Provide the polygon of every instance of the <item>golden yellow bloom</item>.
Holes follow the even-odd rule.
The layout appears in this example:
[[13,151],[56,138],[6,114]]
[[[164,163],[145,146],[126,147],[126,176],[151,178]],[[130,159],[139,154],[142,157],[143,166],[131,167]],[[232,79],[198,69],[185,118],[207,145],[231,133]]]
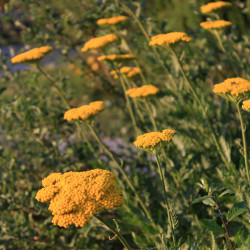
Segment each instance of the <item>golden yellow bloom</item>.
[[127,77],[131,78],[132,77],[135,75],[139,74],[141,72],[140,68],[136,67],[134,67],[131,71],[127,73]]
[[88,65],[91,65],[95,63],[96,61],[96,57],[92,56],[89,56],[86,61]]
[[215,10],[219,9],[223,7],[231,6],[232,4],[228,2],[220,1],[216,2],[212,2],[200,7],[201,12],[203,13],[207,13],[212,11]]
[[149,45],[153,46],[154,45],[168,45],[173,44],[177,42],[182,41],[188,42],[192,40],[191,39],[186,33],[182,32],[173,32],[165,34],[160,34],[152,37],[150,43],[149,41]]
[[103,110],[104,110],[104,102],[102,101],[98,101],[94,102],[89,103],[91,104],[81,106],[81,107],[71,109],[64,113],[64,119],[68,121],[75,120],[83,120],[92,119],[92,118]]
[[98,25],[111,24],[109,25],[116,24],[125,20],[129,18],[126,16],[115,16],[115,17],[101,19],[100,18],[97,22]]
[[115,174],[106,170],[96,169],[83,172],[68,172],[63,174],[59,173],[54,173],[45,178],[42,182],[43,188],[37,192],[35,199],[41,202],[50,202],[49,209],[52,213],[53,217],[52,222],[55,225],[66,228],[73,223],[77,227],[82,227],[90,221],[90,215],[94,215],[102,210],[107,210],[122,206],[125,203],[120,191],[116,189]]
[[[129,78],[133,77],[133,76],[138,74],[140,73],[140,69],[136,67],[131,67],[125,66],[121,68],[120,71],[121,74],[128,77]],[[118,77],[118,72],[115,70],[113,70],[110,72],[111,76],[112,74],[114,78],[117,79]]]
[[232,97],[234,98],[241,97],[250,92],[250,81],[246,80],[242,78],[228,78],[230,79],[226,79],[224,82],[214,85],[214,87],[213,92],[217,94],[221,95],[224,97]]
[[135,56],[131,54],[127,54],[121,55],[112,54],[110,55],[104,55],[97,58],[99,62],[100,61],[121,61],[134,59],[136,58]]
[[96,49],[104,47],[109,44],[117,40],[119,38],[114,34],[109,34],[107,35],[91,39],[87,42],[86,42],[81,50],[83,52],[85,52],[89,50],[90,49]]
[[246,111],[250,112],[250,99],[243,101],[242,109],[246,110]]
[[204,28],[205,29],[214,29],[221,28],[232,25],[233,24],[229,21],[221,20],[218,20],[214,21],[208,21],[200,23],[200,26]]
[[170,129],[166,129],[161,132],[154,132],[146,133],[137,137],[136,142],[135,140],[134,144],[137,148],[151,152],[157,148],[157,146],[159,146],[161,142],[164,143],[166,143],[172,140],[173,137],[176,132],[175,130]]
[[130,96],[131,98],[146,97],[153,95],[155,95],[159,90],[158,88],[152,85],[143,85],[142,87],[132,88],[126,91],[126,94]]
[[13,63],[26,63],[24,62],[31,63],[41,59],[48,53],[54,49],[50,46],[42,46],[44,47],[36,48],[32,49],[26,52],[20,54],[12,58],[11,61]]

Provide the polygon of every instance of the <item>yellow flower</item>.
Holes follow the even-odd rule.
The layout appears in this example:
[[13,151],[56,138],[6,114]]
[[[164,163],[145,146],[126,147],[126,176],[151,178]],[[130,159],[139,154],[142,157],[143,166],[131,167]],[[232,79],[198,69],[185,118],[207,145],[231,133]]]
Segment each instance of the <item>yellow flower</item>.
[[37,192],[35,199],[41,202],[50,202],[49,209],[52,213],[53,217],[52,222],[55,225],[66,228],[73,223],[77,227],[82,227],[90,221],[90,215],[94,215],[103,210],[107,210],[122,206],[125,203],[120,191],[116,189],[115,174],[106,170],[96,169],[83,172],[68,172],[63,174],[59,173],[54,173],[45,178],[42,182],[43,188]]
[[155,95],[159,90],[158,88],[152,85],[144,85],[141,87],[133,88],[126,91],[126,94],[130,96],[131,98],[146,97],[153,95]]
[[152,37],[150,43],[149,41],[149,45],[153,46],[154,45],[168,45],[173,44],[177,42],[182,41],[188,42],[192,40],[191,39],[186,33],[182,32],[173,32],[165,34],[160,34]]
[[208,21],[200,23],[200,26],[204,28],[205,29],[214,29],[221,28],[232,25],[233,24],[229,21],[221,20],[218,20],[214,21]]
[[[128,77],[129,78],[133,77],[133,76],[138,74],[140,73],[140,69],[136,67],[131,67],[125,66],[121,68],[120,71],[121,74]],[[111,76],[112,74],[114,78],[117,79],[118,77],[118,72],[115,70],[113,70],[110,72]]]
[[246,111],[250,112],[250,99],[243,101],[242,109],[246,110]]
[[11,61],[13,63],[25,63],[25,62],[29,63],[33,63],[37,61],[38,60],[42,59],[46,54],[53,50],[54,49],[50,46],[42,46],[44,47],[36,48],[32,49],[26,52],[20,54],[12,58]]
[[64,119],[68,121],[75,120],[83,120],[92,119],[92,118],[103,110],[104,110],[104,102],[102,101],[98,101],[94,102],[89,103],[91,104],[81,106],[81,107],[71,109],[64,113]]
[[129,18],[126,16],[115,16],[115,17],[101,19],[100,18],[97,22],[98,25],[111,24],[109,25],[116,24],[125,20]]
[[89,50],[90,49],[95,49],[104,47],[109,44],[117,40],[119,38],[114,34],[109,34],[107,35],[91,39],[87,42],[86,42],[81,50],[83,52],[85,52]]
[[127,54],[121,55],[111,54],[113,55],[104,55],[97,58],[99,62],[100,61],[121,61],[134,59],[136,58],[135,56],[131,54]]
[[238,99],[238,97],[242,97],[249,92],[250,92],[250,81],[246,80],[242,78],[228,78],[230,79],[226,79],[224,82],[214,85],[214,87],[213,92],[222,96],[226,98],[228,98],[232,101],[237,101]]
[[200,7],[201,12],[203,13],[207,13],[212,11],[215,10],[219,9],[223,7],[229,6],[233,5],[231,3],[222,1],[217,1],[219,2],[212,2]]
[[166,129],[161,132],[154,132],[146,133],[137,137],[136,141],[134,143],[135,146],[140,149],[149,152],[154,153],[158,145],[159,147],[160,143],[167,143],[172,140],[173,137],[176,132],[175,130],[170,129]]

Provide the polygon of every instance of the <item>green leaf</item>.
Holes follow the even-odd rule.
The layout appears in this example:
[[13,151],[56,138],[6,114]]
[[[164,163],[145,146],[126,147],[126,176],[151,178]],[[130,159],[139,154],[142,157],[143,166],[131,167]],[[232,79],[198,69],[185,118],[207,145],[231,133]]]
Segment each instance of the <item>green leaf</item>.
[[227,220],[230,221],[234,219],[240,215],[246,212],[246,210],[247,210],[245,201],[244,201],[234,204],[232,208],[228,211],[227,216]]
[[219,197],[221,197],[227,194],[234,194],[234,191],[230,189],[228,189],[226,190],[219,195]]
[[223,228],[214,221],[212,220],[206,219],[204,219],[200,221],[201,226],[213,232],[217,235],[224,233],[224,232]]
[[209,198],[211,198],[211,196],[202,196],[204,197],[197,198],[192,201],[192,203],[197,203],[201,202],[206,199]]
[[202,202],[207,205],[214,206],[215,204],[214,200],[213,199],[209,197],[209,198],[203,200]]

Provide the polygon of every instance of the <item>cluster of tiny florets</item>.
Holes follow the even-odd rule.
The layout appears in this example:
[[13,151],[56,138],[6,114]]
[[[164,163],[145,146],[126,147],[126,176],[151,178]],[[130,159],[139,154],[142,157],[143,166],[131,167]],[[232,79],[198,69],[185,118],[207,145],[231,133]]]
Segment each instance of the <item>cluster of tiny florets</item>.
[[104,102],[102,101],[98,101],[94,102],[89,103],[91,104],[80,106],[81,107],[71,109],[64,113],[64,119],[68,121],[75,120],[86,120],[92,118],[103,110],[104,110]]
[[242,78],[228,78],[230,79],[226,79],[224,82],[214,85],[214,87],[213,92],[217,94],[224,95],[236,96],[237,97],[247,94],[249,91],[250,93],[250,81],[246,80]]
[[200,7],[201,12],[204,13],[208,13],[214,10],[216,10],[224,7],[231,6],[232,4],[228,2],[220,1],[216,2],[212,2]]
[[44,47],[36,48],[32,49],[26,52],[20,54],[12,58],[11,61],[13,63],[24,63],[26,62],[31,63],[41,59],[48,53],[54,49],[50,46],[42,46]]
[[133,88],[126,91],[126,94],[130,96],[132,98],[145,97],[155,95],[158,91],[159,93],[159,89],[156,87],[152,85],[144,85],[141,87]]
[[161,132],[154,132],[146,133],[137,137],[136,141],[134,143],[135,146],[140,149],[145,150],[149,150],[151,151],[155,149],[161,142],[166,143],[172,140],[173,137],[176,132],[175,130],[170,129],[166,129]]
[[122,67],[119,71],[118,73],[116,70],[113,70],[110,72],[116,80],[118,77],[120,71],[120,75],[121,73],[122,75],[127,77],[130,78],[140,73],[141,72],[140,68],[136,67],[132,67],[124,66],[126,67]]
[[131,60],[137,58],[134,55],[130,54],[125,54],[121,55],[117,54],[113,54],[109,55],[104,55],[97,58],[98,61],[122,61]]
[[91,49],[96,49],[104,47],[109,44],[117,40],[119,38],[114,34],[109,34],[107,35],[91,39],[87,42],[86,42],[81,50],[83,52],[85,52]]
[[67,228],[69,225],[73,224],[77,227],[81,227],[90,221],[89,215],[94,215],[103,210],[107,210],[122,206],[125,203],[120,191],[116,189],[115,174],[106,170],[96,169],[84,172],[69,172],[64,174],[58,173],[51,174],[42,181],[43,188],[37,192],[35,199],[41,202],[50,202],[49,209],[52,213],[53,216],[52,223],[61,227]]
[[216,29],[221,28],[232,25],[232,22],[223,20],[217,20],[215,21],[208,21],[200,23],[200,26],[204,28],[205,29]]
[[152,37],[150,43],[149,41],[149,45],[153,46],[154,45],[168,45],[176,43],[180,41],[184,41],[187,42],[191,41],[191,39],[186,33],[182,32],[173,32],[165,34],[160,34]]
[[250,112],[250,99],[243,101],[242,109],[246,110],[246,111]]
[[116,24],[128,19],[128,17],[126,16],[114,16],[116,17],[107,18],[99,19],[97,22],[98,25],[107,25],[105,24],[111,25]]

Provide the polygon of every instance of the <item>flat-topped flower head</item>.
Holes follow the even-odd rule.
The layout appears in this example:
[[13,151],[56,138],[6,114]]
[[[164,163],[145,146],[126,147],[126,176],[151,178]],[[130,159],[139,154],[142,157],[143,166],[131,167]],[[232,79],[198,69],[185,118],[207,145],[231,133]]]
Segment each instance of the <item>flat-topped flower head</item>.
[[250,112],[250,99],[243,101],[242,109],[244,109],[246,111]]
[[246,80],[242,78],[228,78],[230,79],[226,79],[224,82],[217,84],[215,84],[214,87],[213,92],[222,96],[223,97],[235,102],[236,102],[240,99],[243,98],[250,93],[250,81]]
[[95,49],[102,48],[113,42],[117,40],[119,38],[114,34],[109,34],[107,35],[91,39],[87,42],[86,42],[81,50],[83,52],[85,52],[91,49]]
[[186,33],[182,32],[173,32],[165,34],[160,34],[152,37],[150,43],[149,41],[149,45],[153,46],[156,45],[168,45],[176,43],[180,41],[188,42],[192,40]]
[[109,210],[115,207],[119,207],[124,204],[124,200],[121,195],[121,191],[117,190],[115,181],[116,177],[112,172],[106,170],[96,169],[90,171],[80,172],[54,173],[45,178],[42,182],[43,188],[37,192],[35,199],[41,202],[50,202],[49,209],[53,214],[52,224],[67,228],[70,225],[74,225],[77,227],[82,227],[90,221],[90,215],[94,215],[103,210]]
[[219,8],[227,7],[232,5],[231,3],[222,1],[217,1],[219,2],[212,2],[200,7],[200,9],[202,13],[208,13],[213,11],[214,10],[221,9]]
[[[141,72],[139,68],[137,67],[131,67],[125,66],[123,67],[119,70],[122,75],[127,77],[130,78],[140,73]],[[116,79],[117,79],[119,74],[120,73],[116,70],[113,70],[109,73]]]
[[42,59],[46,54],[53,50],[54,49],[50,46],[42,46],[44,47],[36,48],[35,48],[20,54],[12,58],[11,61],[13,63],[34,63],[38,62],[38,60]]
[[134,143],[135,146],[140,149],[150,153],[155,154],[158,146],[162,143],[167,143],[171,141],[176,131],[171,129],[166,129],[161,132],[154,132],[146,133],[137,137],[136,141]]
[[152,85],[143,85],[142,87],[132,88],[126,91],[126,94],[130,96],[132,98],[148,97],[154,95],[156,95],[159,91],[160,90],[156,87]]
[[111,62],[116,61],[120,62],[123,61],[132,60],[136,58],[136,56],[131,54],[117,55],[119,54],[111,54],[109,55],[104,55],[97,58],[98,61],[109,61]]
[[92,119],[105,108],[104,106],[104,102],[102,101],[98,101],[94,102],[89,103],[91,104],[81,106],[81,107],[71,109],[64,113],[64,119],[68,121],[75,120],[88,120]]
[[216,29],[223,28],[229,26],[230,26],[233,24],[229,21],[221,20],[217,20],[215,21],[208,21],[200,23],[201,24],[199,25],[205,29]]
[[128,17],[126,16],[114,16],[116,17],[107,18],[99,19],[97,22],[98,25],[113,25],[121,22],[128,19]]

